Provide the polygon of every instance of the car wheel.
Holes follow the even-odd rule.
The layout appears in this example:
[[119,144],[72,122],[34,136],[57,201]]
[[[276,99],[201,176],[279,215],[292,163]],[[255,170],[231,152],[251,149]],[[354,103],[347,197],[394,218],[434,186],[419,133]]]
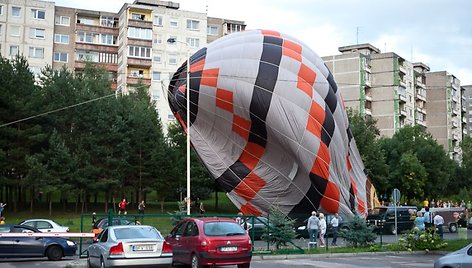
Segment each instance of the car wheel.
[[249,268],[250,267],[250,263],[245,263],[243,264],[238,264],[237,267],[240,268]]
[[57,261],[61,259],[63,255],[62,250],[59,246],[50,246],[47,250],[46,254],[48,259],[53,261]]
[[456,233],[458,230],[458,228],[456,224],[451,224],[449,227],[449,231],[452,233]]
[[191,264],[191,268],[201,268],[201,266],[199,264],[198,257],[194,254],[192,254]]

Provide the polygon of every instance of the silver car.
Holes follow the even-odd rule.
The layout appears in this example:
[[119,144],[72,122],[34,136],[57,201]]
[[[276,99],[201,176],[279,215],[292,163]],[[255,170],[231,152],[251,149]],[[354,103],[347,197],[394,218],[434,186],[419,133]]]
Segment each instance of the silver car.
[[159,231],[155,227],[144,225],[126,225],[122,226],[110,226],[101,232],[97,240],[88,249],[88,256],[87,261],[88,267],[113,267],[130,266],[134,267],[143,266],[163,266],[168,267],[172,265],[172,258],[173,256],[171,244],[167,243]]
[[448,254],[436,260],[434,264],[434,268],[472,268],[472,243],[467,246],[457,251]]

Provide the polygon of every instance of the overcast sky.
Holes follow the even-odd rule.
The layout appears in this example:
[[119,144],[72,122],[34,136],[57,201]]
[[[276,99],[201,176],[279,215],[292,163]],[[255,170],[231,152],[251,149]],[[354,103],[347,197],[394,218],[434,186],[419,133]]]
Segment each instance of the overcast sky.
[[[384,52],[394,52],[411,62],[422,62],[430,66],[431,71],[447,71],[461,80],[461,85],[472,85],[472,0],[404,0],[390,1],[368,0],[241,0],[173,0],[180,3],[180,9],[205,13],[209,16],[246,21],[247,29],[267,29],[274,30],[294,36],[308,45],[320,56],[339,54],[338,47],[360,43],[370,43]],[[86,9],[118,12],[125,2],[134,2],[131,0],[55,0],[56,5]]]

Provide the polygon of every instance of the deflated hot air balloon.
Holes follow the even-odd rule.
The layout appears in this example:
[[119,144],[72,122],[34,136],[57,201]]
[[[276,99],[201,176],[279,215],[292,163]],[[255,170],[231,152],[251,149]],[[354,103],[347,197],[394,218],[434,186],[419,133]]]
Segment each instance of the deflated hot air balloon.
[[[299,40],[279,32],[264,30],[254,30],[230,34],[213,42],[193,55],[190,60],[190,134],[192,146],[208,170],[231,200],[244,214],[259,215],[268,213],[271,208],[279,209],[286,215],[309,215],[312,210],[347,215],[367,213],[367,204],[370,184],[364,172],[364,167],[351,132],[343,102],[332,75],[319,56]],[[187,67],[185,62],[173,76],[169,86],[169,105],[185,130],[187,93],[186,76]]]

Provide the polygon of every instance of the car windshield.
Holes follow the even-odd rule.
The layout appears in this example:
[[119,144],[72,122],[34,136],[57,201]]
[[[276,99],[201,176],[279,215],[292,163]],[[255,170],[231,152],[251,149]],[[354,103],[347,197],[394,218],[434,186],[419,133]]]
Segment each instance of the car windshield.
[[118,240],[125,239],[140,239],[144,238],[151,239],[163,239],[162,235],[155,229],[156,228],[143,226],[144,227],[132,228],[120,228],[114,229],[114,231],[115,235]]
[[376,208],[372,209],[369,213],[369,215],[375,216],[382,215],[386,214],[387,210],[387,208]]
[[205,235],[210,236],[225,236],[240,235],[244,235],[245,233],[244,229],[238,224],[234,222],[209,222],[204,224],[204,231]]

